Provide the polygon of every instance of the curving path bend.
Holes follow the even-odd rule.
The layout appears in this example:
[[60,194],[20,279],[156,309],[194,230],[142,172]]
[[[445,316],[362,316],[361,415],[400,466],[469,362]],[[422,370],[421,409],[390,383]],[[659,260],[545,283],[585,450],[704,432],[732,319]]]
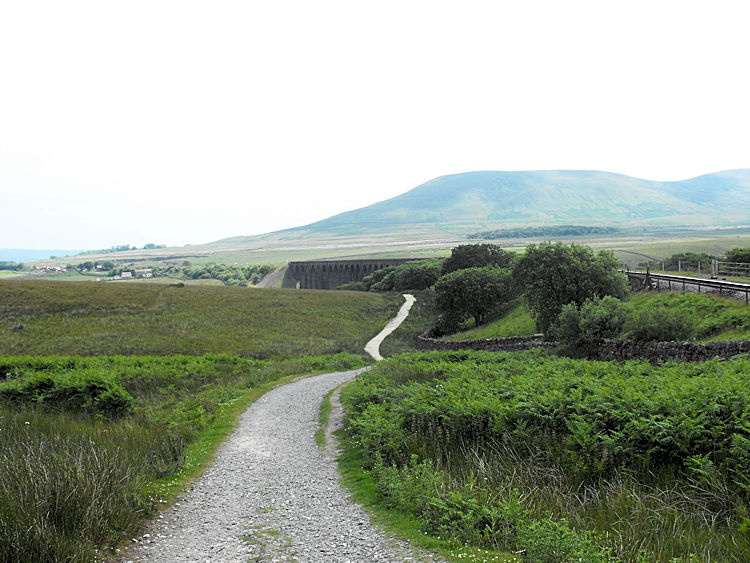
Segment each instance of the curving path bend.
[[383,359],[379,351],[379,347],[385,338],[401,325],[408,315],[411,308],[416,300],[414,296],[410,294],[404,294],[405,302],[400,309],[397,314],[386,326],[383,330],[366,344],[365,351],[378,362]]
[[299,379],[269,392],[259,399],[243,414],[236,430],[220,449],[214,463],[177,503],[159,516],[124,555],[120,561],[187,562],[305,561],[316,562],[405,561],[432,560],[432,556],[411,550],[405,543],[387,537],[370,523],[367,513],[352,501],[340,485],[335,460],[316,446],[314,435],[319,426],[319,406],[329,391],[356,377],[364,369]]

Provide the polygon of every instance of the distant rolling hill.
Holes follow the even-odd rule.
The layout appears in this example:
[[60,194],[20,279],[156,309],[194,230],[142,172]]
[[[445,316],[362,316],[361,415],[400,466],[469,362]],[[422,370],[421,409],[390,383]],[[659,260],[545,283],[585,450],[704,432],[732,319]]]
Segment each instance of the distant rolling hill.
[[[696,227],[750,225],[750,168],[716,173],[678,182],[657,182],[602,171],[539,171],[517,172],[486,171],[470,172],[439,177],[394,198],[328,218],[312,224],[274,233],[274,238],[296,238],[305,234],[344,235],[409,232],[436,232],[464,235],[481,230],[534,225],[595,225],[624,227],[647,226],[655,227],[678,226]],[[227,240],[239,241],[242,237]]]

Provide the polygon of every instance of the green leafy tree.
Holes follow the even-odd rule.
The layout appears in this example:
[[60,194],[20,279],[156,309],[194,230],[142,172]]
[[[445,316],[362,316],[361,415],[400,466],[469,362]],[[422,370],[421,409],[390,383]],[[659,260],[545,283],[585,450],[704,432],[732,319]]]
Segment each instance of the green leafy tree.
[[460,245],[452,249],[451,256],[444,260],[442,270],[443,275],[462,269],[478,267],[482,267],[493,266],[503,268],[509,267],[512,263],[516,255],[514,253],[507,251],[496,245],[486,243],[480,244]]
[[406,263],[396,268],[387,278],[391,278],[392,289],[398,291],[427,289],[433,286],[440,276],[442,263],[442,260],[421,260]]
[[738,247],[730,250],[726,253],[727,257],[727,261],[731,262],[746,263],[750,263],[750,247],[746,247],[742,248]]
[[445,331],[455,330],[461,322],[473,317],[477,326],[484,323],[491,312],[515,297],[513,280],[510,270],[491,267],[483,268],[468,268],[455,271],[443,276],[435,283],[436,301],[436,306],[443,319],[441,328]]
[[516,282],[522,289],[529,309],[535,319],[537,329],[549,336],[551,325],[560,314],[564,305],[571,303],[577,308],[581,307],[586,300],[609,295],[619,298],[625,297],[628,292],[627,283],[623,275],[618,272],[618,264],[611,254],[603,251],[596,254],[588,247],[574,244],[568,245],[557,243],[530,244],[514,268],[514,275]]
[[393,289],[393,279],[391,278],[387,281],[385,281],[389,274],[395,271],[396,267],[394,266],[387,267],[377,270],[363,278],[362,282],[366,285],[368,292],[369,290],[378,291],[385,291]]

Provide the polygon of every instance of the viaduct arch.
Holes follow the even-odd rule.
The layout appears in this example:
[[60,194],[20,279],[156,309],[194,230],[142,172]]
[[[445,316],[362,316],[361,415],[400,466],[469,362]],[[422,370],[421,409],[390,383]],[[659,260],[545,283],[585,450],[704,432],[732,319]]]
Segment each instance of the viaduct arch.
[[392,266],[398,266],[414,259],[367,259],[360,260],[303,261],[289,262],[282,284],[283,288],[332,290],[345,283],[360,281],[366,276],[377,270]]

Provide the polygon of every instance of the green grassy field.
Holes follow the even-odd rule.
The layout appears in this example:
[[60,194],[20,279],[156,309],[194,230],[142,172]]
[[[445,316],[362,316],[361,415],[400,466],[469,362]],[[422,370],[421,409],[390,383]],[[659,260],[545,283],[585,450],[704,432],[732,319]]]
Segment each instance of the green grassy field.
[[[695,339],[699,341],[750,340],[750,307],[743,302],[712,295],[675,292],[635,292],[628,299],[636,311],[663,307],[682,311],[695,325]],[[444,337],[445,340],[458,341],[487,338],[530,335],[536,332],[534,322],[524,304],[520,302],[500,318],[483,326],[472,328]]]
[[457,341],[488,338],[496,338],[514,336],[524,336],[536,333],[535,324],[525,304],[519,299],[517,304],[511,308],[508,312],[500,318],[483,326],[475,327],[445,337],[444,340]]
[[257,358],[285,358],[344,352],[361,354],[364,346],[397,312],[403,299],[399,296],[373,293],[272,290],[262,290],[239,287],[184,286],[138,283],[109,284],[0,281],[0,353],[13,355],[34,354],[98,355],[105,354],[185,354],[230,353]]

